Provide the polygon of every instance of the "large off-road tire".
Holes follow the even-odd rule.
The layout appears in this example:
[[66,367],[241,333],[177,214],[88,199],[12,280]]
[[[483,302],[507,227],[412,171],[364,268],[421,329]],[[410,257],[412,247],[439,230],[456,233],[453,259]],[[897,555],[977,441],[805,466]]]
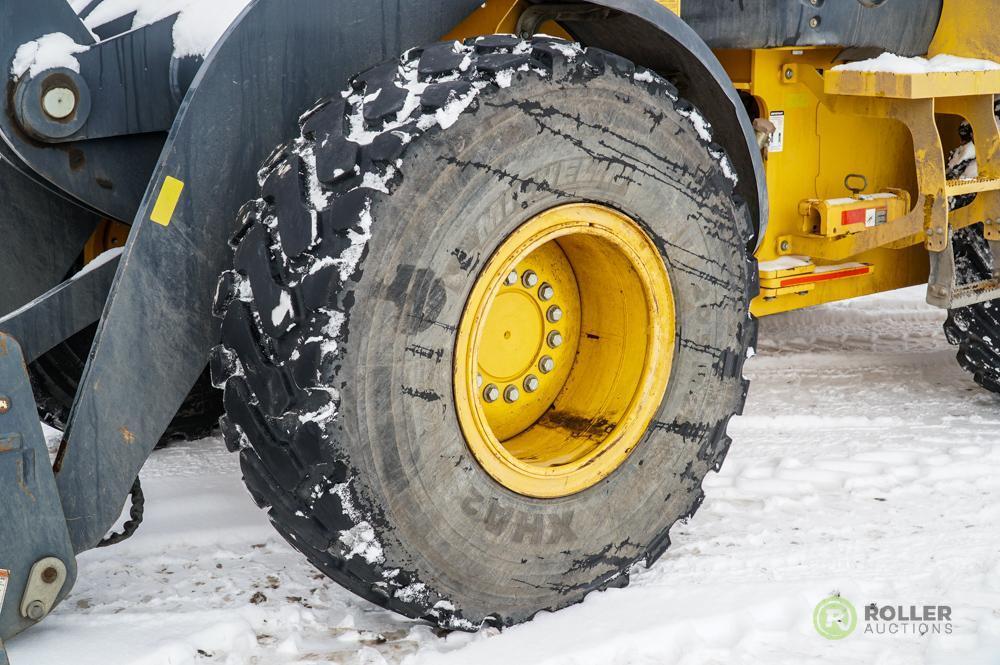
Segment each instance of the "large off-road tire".
[[[957,359],[960,366],[971,374],[978,385],[995,393],[1000,393],[1000,299],[985,302],[949,310],[944,327],[947,338],[951,344],[958,346]],[[994,262],[980,225],[975,225],[954,232],[951,239],[955,250],[957,280],[960,285],[989,278],[994,272]]]
[[[949,310],[944,329],[949,343],[958,346],[957,359],[960,366],[971,374],[979,386],[1000,394],[1000,299]],[[967,284],[990,278],[996,268],[981,225],[974,225],[954,232],[951,237],[956,264],[956,280],[958,284]],[[948,179],[978,176],[971,126],[964,122],[958,130],[962,143],[949,157]],[[950,198],[949,209],[956,210],[968,205],[974,200],[975,194]],[[1000,100],[994,107],[1000,111]]]
[[[703,499],[702,479],[720,466],[730,443],[726,423],[743,408],[747,387],[741,371],[757,329],[747,309],[757,290],[755,263],[746,251],[753,231],[747,208],[734,194],[731,166],[699,114],[663,78],[606,52],[550,38],[495,36],[419,49],[355,77],[347,93],[322,101],[301,117],[302,135],[276,151],[259,172],[262,197],[244,206],[242,228],[234,238],[235,266],[220,282],[217,310],[223,318],[222,342],[212,361],[213,379],[225,388],[223,431],[229,448],[240,453],[246,487],[285,538],[331,578],[378,605],[451,628],[474,629],[486,622],[507,625],[580,601],[589,591],[626,584],[633,564],[651,565],[666,549],[671,525],[692,515]],[[583,490],[551,499],[511,491],[487,473],[470,451],[457,414],[456,337],[477,278],[499,246],[528,220],[565,203],[593,201],[638,221],[669,273],[675,307],[669,384],[626,459],[611,473]],[[619,276],[607,275],[608,290],[617,289]]]
[[[60,430],[65,428],[98,324],[93,324],[45,353],[28,366],[40,417],[48,424]],[[222,395],[212,384],[207,370],[199,378],[160,440],[160,444],[181,440],[195,440],[209,435],[216,429],[222,410]]]

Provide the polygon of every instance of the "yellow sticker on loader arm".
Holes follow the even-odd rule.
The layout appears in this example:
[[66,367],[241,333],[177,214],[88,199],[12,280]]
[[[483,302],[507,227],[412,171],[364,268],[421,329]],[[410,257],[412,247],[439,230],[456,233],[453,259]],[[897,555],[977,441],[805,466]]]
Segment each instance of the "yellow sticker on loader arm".
[[164,180],[152,212],[150,216],[150,220],[165,227],[169,225],[184,186],[183,182],[168,175]]

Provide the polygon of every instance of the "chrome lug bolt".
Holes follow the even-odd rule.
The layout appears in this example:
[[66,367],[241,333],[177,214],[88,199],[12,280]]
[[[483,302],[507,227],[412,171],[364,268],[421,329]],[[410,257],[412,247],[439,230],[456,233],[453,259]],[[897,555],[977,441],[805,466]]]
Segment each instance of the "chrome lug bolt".
[[563,342],[563,338],[561,334],[557,331],[553,331],[548,334],[547,340],[548,345],[552,348],[556,348],[560,346]]
[[492,403],[500,398],[500,391],[498,387],[494,384],[490,384],[486,386],[483,392],[483,396],[484,400],[488,403]]
[[528,270],[523,273],[522,278],[522,282],[525,287],[532,288],[537,284],[539,280],[538,276],[534,271]]
[[506,402],[511,403],[515,402],[519,399],[520,394],[516,386],[508,385],[504,391],[504,398]]
[[554,305],[548,308],[546,315],[547,320],[552,323],[555,323],[561,320],[563,316],[563,312],[560,307]]
[[541,287],[539,287],[538,291],[538,295],[541,300],[546,301],[551,299],[554,295],[554,290],[551,285],[547,283],[543,283]]
[[518,274],[516,270],[512,270],[507,276],[505,280],[505,285],[510,286],[514,285],[518,280]]
[[526,392],[530,393],[536,391],[539,386],[539,380],[536,376],[532,375],[528,375],[523,382],[523,386]]
[[551,357],[547,356],[543,356],[539,361],[538,365],[539,369],[542,373],[547,373],[551,372],[554,368],[554,361]]

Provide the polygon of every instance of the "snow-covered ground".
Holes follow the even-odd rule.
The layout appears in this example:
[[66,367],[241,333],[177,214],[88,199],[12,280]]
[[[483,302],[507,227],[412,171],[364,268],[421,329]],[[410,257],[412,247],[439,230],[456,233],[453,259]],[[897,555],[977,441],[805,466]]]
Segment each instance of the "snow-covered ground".
[[[498,664],[746,664],[983,665],[1000,663],[1000,402],[982,391],[958,368],[941,331],[942,313],[923,305],[921,289],[910,290],[765,319],[757,356],[747,367],[753,382],[746,415],[730,427],[735,442],[721,473],[707,480],[707,499],[694,519],[672,530],[673,546],[652,569],[636,573],[629,588],[590,595],[583,604],[506,631],[442,635],[365,603],[325,579],[277,536],[242,488],[236,459],[215,439],[170,447],[155,453],[142,474],[147,501],[146,520],[134,538],[116,547],[86,553],[80,559],[81,577],[71,597],[48,620],[8,645],[13,665],[144,665],[313,663]],[[870,636],[858,631],[841,641],[827,641],[812,628],[812,612],[816,602],[838,591],[856,604],[952,605],[953,635]]]

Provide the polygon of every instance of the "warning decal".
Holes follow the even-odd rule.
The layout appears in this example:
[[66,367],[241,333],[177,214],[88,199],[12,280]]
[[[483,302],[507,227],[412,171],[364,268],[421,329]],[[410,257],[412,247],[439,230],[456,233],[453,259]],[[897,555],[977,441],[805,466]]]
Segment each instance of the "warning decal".
[[880,225],[885,224],[887,220],[887,207],[884,206],[880,207],[851,210],[842,212],[842,217],[841,224],[845,226],[856,224],[863,224],[867,227],[874,227]]
[[769,114],[769,119],[775,128],[774,132],[771,136],[768,148],[768,153],[777,153],[783,151],[785,124],[785,116],[784,111],[774,111]]

